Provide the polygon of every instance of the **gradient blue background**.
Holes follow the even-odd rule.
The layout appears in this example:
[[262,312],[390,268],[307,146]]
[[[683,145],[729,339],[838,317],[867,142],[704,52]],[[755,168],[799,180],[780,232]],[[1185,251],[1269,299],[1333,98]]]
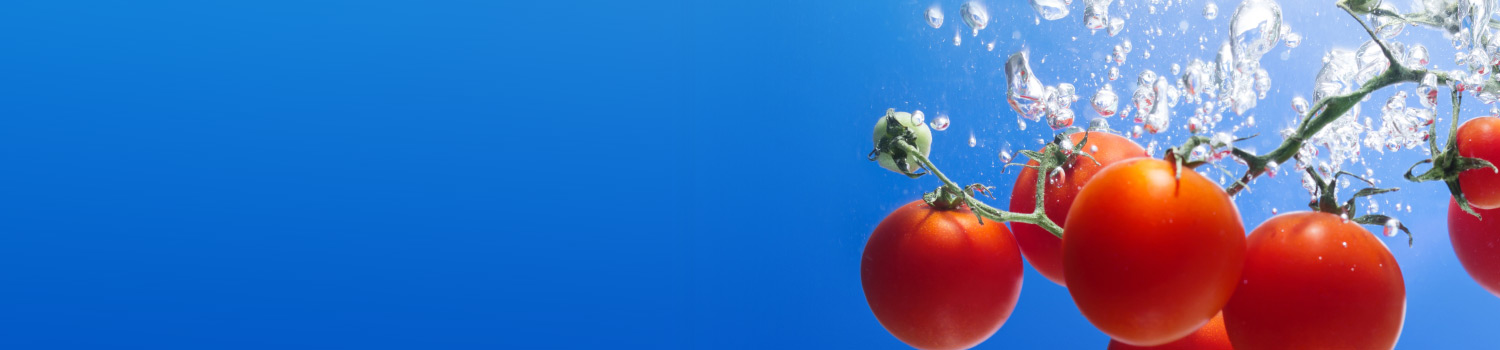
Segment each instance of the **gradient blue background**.
[[[1034,25],[1034,13],[1020,1],[989,1],[995,23],[954,47],[958,2],[943,0],[949,23],[934,31],[920,15],[931,2],[838,1],[666,2],[321,1],[203,2],[10,1],[0,4],[0,267],[0,347],[17,349],[524,348],[903,348],[872,318],[859,287],[858,266],[864,239],[886,213],[937,185],[932,179],[910,180],[865,162],[871,124],[887,107],[951,114],[954,127],[938,134],[933,157],[956,179],[1008,186],[1015,176],[999,173],[995,153],[1006,143],[1029,149],[1048,132],[1036,124],[1021,132],[1003,101],[1002,56],[1029,47],[1045,82],[1071,81],[1091,95],[1107,48],[1120,40],[1082,29],[1080,0],[1069,18]],[[1410,307],[1400,348],[1492,348],[1500,303],[1465,276],[1446,241],[1442,186],[1399,182],[1394,175],[1420,154],[1371,155],[1381,178],[1408,189],[1390,199],[1416,207],[1402,218],[1418,233],[1414,248],[1386,238],[1406,275]],[[1290,96],[1309,93],[1322,51],[1334,46],[1357,47],[1364,35],[1330,5],[1285,2],[1288,23],[1308,39],[1281,61],[1279,47],[1263,59],[1278,87],[1256,109],[1265,150],[1277,141],[1273,130],[1290,123]],[[1080,317],[1065,291],[1028,269],[1019,306],[985,348],[1101,348],[1108,339]],[[1128,1],[1134,16],[1123,35],[1145,48],[1144,26],[1189,23],[1195,32],[1156,39],[1151,60],[1133,53],[1114,88],[1126,92],[1137,73],[1197,57],[1210,60],[1236,3],[1222,3],[1218,20],[1203,20],[1197,2],[1145,16],[1145,1]],[[1294,176],[1263,180],[1238,202],[1249,226],[1306,202]],[[1427,42],[1436,63],[1450,69],[1452,53],[1436,32],[1415,28],[1401,40]],[[1197,48],[1197,27],[1208,33],[1208,49]],[[1079,102],[1079,125],[1093,115]],[[993,53],[977,44],[996,41]],[[971,132],[980,146],[964,145]]]

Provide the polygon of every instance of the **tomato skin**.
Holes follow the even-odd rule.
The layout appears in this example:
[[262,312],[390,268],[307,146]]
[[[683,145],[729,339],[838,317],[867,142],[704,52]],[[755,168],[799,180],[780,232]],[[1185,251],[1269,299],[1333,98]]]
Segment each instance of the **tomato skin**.
[[[1130,140],[1120,136],[1106,133],[1092,132],[1088,134],[1088,143],[1082,146],[1085,151],[1097,145],[1097,151],[1089,151],[1099,164],[1084,157],[1079,157],[1064,166],[1064,176],[1061,185],[1048,184],[1044,189],[1045,207],[1048,219],[1060,224],[1065,222],[1070,208],[1079,190],[1102,168],[1125,159],[1147,156],[1145,150]],[[1062,263],[1062,239],[1035,225],[1012,221],[1011,227],[1025,259],[1042,275],[1052,282],[1066,286]],[[1035,206],[1035,188],[1038,170],[1024,167],[1017,178],[1010,201],[1010,211],[1020,213],[1032,213]],[[1083,132],[1070,135],[1071,142],[1076,143],[1084,137]],[[1029,165],[1038,165],[1038,161],[1032,160]]]
[[1136,157],[1104,168],[1086,184],[1076,198],[1065,226],[1063,261],[1068,289],[1083,315],[1097,328],[1113,339],[1135,346],[1155,346],[1181,339],[1204,325],[1220,311],[1239,283],[1245,247],[1244,229],[1236,207],[1218,186],[1194,171],[1184,168],[1179,181],[1173,164],[1157,159]]
[[1475,209],[1484,219],[1477,218],[1461,210],[1457,203],[1450,198],[1450,204],[1448,212],[1448,222],[1450,238],[1455,254],[1467,273],[1484,289],[1494,295],[1500,296],[1500,210]]
[[937,210],[918,199],[894,211],[879,224],[869,239],[862,256],[861,279],[867,301],[879,322],[893,335],[910,346],[921,349],[964,349],[978,345],[999,329],[1011,314],[1018,299],[1022,283],[1022,259],[1013,237],[1002,223],[987,220],[980,226],[970,209]]
[[[1492,117],[1478,117],[1463,123],[1459,128],[1456,135],[1457,149],[1461,156],[1483,159],[1500,166],[1500,118]],[[1473,207],[1483,209],[1493,209],[1500,208],[1500,173],[1488,168],[1481,168],[1460,172],[1458,179],[1465,196]]]
[[1233,346],[1240,350],[1273,349],[1390,349],[1395,346],[1404,322],[1406,304],[1404,282],[1398,265],[1383,243],[1363,227],[1332,214],[1317,212],[1294,212],[1273,217],[1252,231],[1246,256],[1243,280],[1223,312],[1227,331]]
[[1138,347],[1112,340],[1109,344],[1107,350],[1233,350],[1227,335],[1221,313],[1217,315],[1207,324],[1182,339],[1154,347]]

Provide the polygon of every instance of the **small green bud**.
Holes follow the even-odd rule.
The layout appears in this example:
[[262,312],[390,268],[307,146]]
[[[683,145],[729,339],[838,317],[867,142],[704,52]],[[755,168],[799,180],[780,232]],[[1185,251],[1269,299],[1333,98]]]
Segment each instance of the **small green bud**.
[[[888,136],[887,115],[892,116],[916,138],[909,142],[920,151],[923,157],[929,155],[932,137],[930,128],[925,122],[922,112],[918,110],[914,113],[902,112],[895,112],[894,109],[889,109],[886,116],[881,116],[875,125],[873,138],[876,145],[880,145],[882,139]],[[882,150],[878,157],[878,163],[884,168],[901,173],[891,154],[893,150]],[[907,173],[914,172],[920,169],[920,164],[914,156],[908,155],[905,161],[907,168]]]

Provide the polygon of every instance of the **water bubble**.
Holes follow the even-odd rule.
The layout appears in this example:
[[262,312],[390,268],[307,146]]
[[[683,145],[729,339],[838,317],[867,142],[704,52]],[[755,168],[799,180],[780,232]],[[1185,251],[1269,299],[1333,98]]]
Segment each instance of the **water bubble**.
[[1115,64],[1123,64],[1127,57],[1127,51],[1120,45],[1115,45],[1111,53],[1111,58]]
[[1357,52],[1356,57],[1358,67],[1356,75],[1356,82],[1360,84],[1377,76],[1388,68],[1390,63],[1384,54],[1378,43],[1372,40],[1365,42]]
[[969,147],[973,147],[977,146],[977,140],[973,134],[971,133],[969,136],[968,141],[968,145]]
[[1118,100],[1118,95],[1115,93],[1110,85],[1106,84],[1101,87],[1091,99],[1090,102],[1093,108],[1099,115],[1107,117],[1115,115],[1117,110]]
[[1020,130],[1024,131],[1027,127],[1027,123],[1026,122],[1022,117],[1018,116],[1017,121],[1019,129]]
[[1246,0],[1238,6],[1231,21],[1231,37],[1233,42],[1234,55],[1242,59],[1254,61],[1267,52],[1280,40],[1282,21],[1281,7],[1275,0]]
[[1002,164],[1005,163],[1010,163],[1014,158],[1009,145],[1008,143],[1002,147],[998,154],[998,156]]
[[960,9],[960,15],[963,20],[972,30],[975,35],[981,30],[986,27],[990,18],[986,8],[980,1],[970,1],[963,4]]
[[1271,210],[1271,213],[1274,215],[1279,214],[1279,210],[1278,209],[1273,207]]
[[1212,1],[1208,1],[1205,5],[1203,9],[1203,17],[1209,20],[1215,20],[1219,12],[1218,6]]
[[950,120],[948,116],[943,114],[940,114],[932,120],[929,124],[932,129],[938,131],[943,131],[947,129],[950,125]]
[[1418,43],[1411,46],[1407,55],[1407,64],[1413,67],[1410,68],[1419,69],[1425,66],[1429,63],[1429,54],[1427,49],[1422,44]]
[[1130,138],[1140,138],[1144,133],[1144,127],[1140,125],[1134,125],[1130,131]]
[[1070,126],[1073,124],[1074,118],[1074,112],[1068,108],[1051,110],[1047,119],[1049,126],[1055,130]]
[[1181,70],[1181,66],[1179,64],[1173,63],[1171,66],[1171,73],[1172,75],[1176,75],[1180,74]]
[[1066,100],[1064,103],[1066,104],[1070,104],[1078,100],[1075,87],[1069,83],[1059,83],[1057,86],[1057,90],[1059,94],[1058,98],[1062,98]]
[[1259,99],[1264,99],[1266,96],[1271,86],[1271,80],[1266,69],[1261,68],[1255,70],[1253,74],[1253,86]]
[[1303,38],[1300,33],[1293,32],[1289,33],[1285,36],[1285,43],[1284,43],[1287,48],[1295,48],[1299,46]]
[[[1369,19],[1377,34],[1383,38],[1389,40],[1400,34],[1406,25],[1404,20],[1392,16],[1380,15],[1373,12],[1369,15]],[[1392,2],[1381,2],[1378,8],[1393,14],[1400,13]]]
[[1274,178],[1277,173],[1279,169],[1279,164],[1274,161],[1268,161],[1265,166],[1265,174],[1269,177]]
[[1149,86],[1155,83],[1158,79],[1158,75],[1154,72],[1148,69],[1143,71],[1138,77],[1138,81],[1137,82],[1138,86]]
[[955,31],[954,37],[953,41],[955,46],[960,46],[962,42],[962,35],[961,37],[962,32],[960,31]]
[[1007,100],[1011,107],[1027,119],[1037,122],[1046,112],[1045,102],[1046,96],[1046,88],[1039,79],[1035,77],[1028,61],[1028,55],[1026,51],[1021,51],[1012,54],[1006,63],[1005,68],[1007,79]]
[[1133,50],[1133,46],[1131,41],[1127,39],[1128,40],[1123,40],[1120,45],[1123,49],[1125,53],[1128,53]]
[[1064,186],[1066,178],[1066,173],[1061,166],[1051,171],[1048,177],[1048,182],[1053,185],[1059,187]]
[[926,9],[926,18],[928,25],[935,29],[941,27],[944,21],[944,16],[939,5],[934,4]]
[[917,110],[911,113],[911,121],[913,125],[919,125],[925,123],[925,114],[921,110]]
[[1103,118],[1094,118],[1089,121],[1087,130],[1091,132],[1106,132],[1111,130],[1108,123],[1107,119]]
[[1438,94],[1437,78],[1435,74],[1427,73],[1423,77],[1416,91],[1419,102],[1423,107],[1430,108],[1435,108],[1436,106]]
[[1321,100],[1328,97],[1352,91],[1355,87],[1354,78],[1358,64],[1353,51],[1338,49],[1332,49],[1323,57],[1324,65],[1316,76],[1314,86],[1314,100]]
[[1062,0],[1030,0],[1030,3],[1033,8],[1043,19],[1050,20],[1055,20],[1063,18],[1069,14],[1068,4]]
[[1344,242],[1341,242],[1343,247],[1346,248],[1348,247],[1348,245],[1347,241],[1342,241]]
[[1109,19],[1108,31],[1108,35],[1112,37],[1115,36],[1121,32],[1124,26],[1124,20],[1118,17],[1113,17]]
[[1489,112],[1491,117],[1500,117],[1500,108],[1494,107],[1492,107]]
[[1109,22],[1108,7],[1109,1],[1085,0],[1084,13],[1084,26],[1092,31],[1106,28]]

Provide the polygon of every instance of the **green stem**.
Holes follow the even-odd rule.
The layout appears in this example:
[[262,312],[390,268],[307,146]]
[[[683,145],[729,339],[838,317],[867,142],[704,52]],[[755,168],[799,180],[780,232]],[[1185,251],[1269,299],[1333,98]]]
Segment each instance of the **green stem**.
[[1410,69],[1394,59],[1392,54],[1376,35],[1351,11],[1343,5],[1339,6],[1354,17],[1380,46],[1390,62],[1389,68],[1374,78],[1366,82],[1357,90],[1346,94],[1327,97],[1316,102],[1302,121],[1294,135],[1287,137],[1279,147],[1267,154],[1245,159],[1248,169],[1240,180],[1230,185],[1225,189],[1227,193],[1233,195],[1244,189],[1249,182],[1267,171],[1267,165],[1271,162],[1282,164],[1296,155],[1304,143],[1320,131],[1351,109],[1369,94],[1380,89],[1403,82],[1419,82],[1427,74],[1434,74],[1442,85],[1450,84],[1451,79],[1446,73],[1428,71],[1424,69]]
[[1045,215],[1043,203],[1043,191],[1046,180],[1045,171],[1039,169],[1036,194],[1037,204],[1034,213],[1022,214],[1001,210],[984,203],[971,195],[961,186],[951,180],[944,174],[925,156],[914,146],[902,140],[893,140],[892,145],[906,152],[921,163],[921,165],[943,182],[943,191],[949,193],[963,196],[963,200],[977,216],[999,222],[1018,222],[1036,225],[1061,238],[1064,229]]

